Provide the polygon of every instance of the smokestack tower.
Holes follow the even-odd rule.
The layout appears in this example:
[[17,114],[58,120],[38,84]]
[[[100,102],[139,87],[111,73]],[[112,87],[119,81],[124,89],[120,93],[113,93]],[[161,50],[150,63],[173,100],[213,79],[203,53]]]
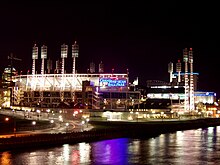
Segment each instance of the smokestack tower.
[[183,51],[183,61],[185,64],[185,72],[184,76],[185,86],[185,111],[189,111],[189,86],[188,82],[189,84],[188,73],[188,50],[186,47]]
[[35,43],[32,49],[32,61],[33,59],[32,68],[32,75],[36,74],[35,73],[35,67],[36,65],[35,60],[38,59],[38,48]]
[[79,53],[79,46],[75,40],[74,46],[73,44],[72,47],[72,52],[73,64],[72,73],[75,74],[76,73],[75,66],[75,58],[78,57]]
[[99,64],[99,73],[104,73],[104,63],[103,65],[102,60]]
[[189,86],[190,90],[190,111],[194,110],[195,106],[193,105],[195,104],[194,101],[194,83],[193,68],[193,52],[192,48],[190,48],[189,53],[189,57],[190,71],[190,82]]
[[65,68],[65,58],[67,58],[68,50],[68,45],[64,44],[62,44],[61,47],[61,55],[62,63],[61,74],[64,74]]
[[179,59],[178,62],[176,64],[176,71],[178,74],[178,83],[182,82],[181,81],[180,73],[181,71],[181,63]]
[[171,61],[168,65],[168,72],[170,75],[170,84],[172,82],[172,78],[173,68],[173,63]]
[[47,46],[43,45],[42,47],[41,45],[41,57],[42,61],[41,70],[41,74],[44,74],[44,61],[47,57]]

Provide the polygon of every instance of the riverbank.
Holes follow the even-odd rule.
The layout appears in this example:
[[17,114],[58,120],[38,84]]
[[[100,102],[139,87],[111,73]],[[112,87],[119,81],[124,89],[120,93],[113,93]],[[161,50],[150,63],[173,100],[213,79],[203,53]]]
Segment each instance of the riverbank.
[[28,149],[38,147],[42,148],[43,147],[48,147],[56,145],[61,145],[66,143],[73,144],[83,142],[91,142],[103,140],[108,139],[120,138],[124,137],[131,138],[150,138],[158,136],[161,134],[184,130],[203,128],[218,126],[220,126],[220,118],[204,118],[206,119],[201,119],[178,121],[162,121],[140,122],[128,122],[116,121],[112,122],[108,121],[89,121],[94,127],[94,129],[87,131],[68,133],[46,134],[32,134],[29,136],[22,137],[2,138],[0,140],[0,149],[1,151],[17,149]]
[[[50,123],[50,121],[42,120],[28,120],[24,118],[19,118],[15,116],[11,116],[0,114],[0,135],[7,134],[13,134],[14,132],[18,132],[18,133],[22,131],[32,131],[33,129],[37,130],[50,128],[54,127],[55,124],[54,123]],[[33,121],[36,121],[36,124],[34,125],[33,126]]]

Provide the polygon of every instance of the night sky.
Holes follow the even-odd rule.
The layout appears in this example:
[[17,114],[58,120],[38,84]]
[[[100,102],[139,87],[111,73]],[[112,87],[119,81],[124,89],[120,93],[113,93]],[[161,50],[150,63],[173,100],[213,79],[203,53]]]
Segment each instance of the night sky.
[[[1,3],[0,8],[0,71],[9,64],[7,57],[11,52],[18,58],[22,58],[22,61],[15,61],[14,66],[19,70],[25,71],[31,70],[32,60],[32,47],[35,42],[39,47],[45,44],[48,48],[48,58],[52,58],[54,67],[55,67],[55,60],[60,59],[60,46],[64,43],[69,45],[70,54],[72,45],[76,39],[80,47],[79,57],[76,62],[77,73],[85,73],[91,61],[95,62],[97,70],[100,60],[104,63],[106,72],[111,72],[112,67],[117,73],[125,73],[128,67],[130,75],[130,81],[137,77],[139,78],[139,83],[145,85],[147,80],[156,80],[169,81],[169,76],[167,68],[169,62],[173,62],[174,66],[178,59],[182,60],[182,51],[185,47],[189,48],[192,47],[194,51],[194,71],[199,73],[198,89],[204,91],[212,91],[217,92],[217,98],[220,94],[219,65],[218,55],[220,57],[218,48],[219,44],[219,13],[217,9],[217,3],[205,3],[201,1],[199,3],[195,3],[184,1],[178,3],[165,1],[164,2],[156,1],[151,2],[147,1],[139,4],[136,1],[119,3],[70,3],[62,1],[31,1],[31,3],[22,3],[22,0],[19,4],[11,3]],[[66,63],[66,68],[67,72],[71,72],[72,68],[71,57],[69,53]],[[38,60],[38,71],[40,74],[40,60]]]

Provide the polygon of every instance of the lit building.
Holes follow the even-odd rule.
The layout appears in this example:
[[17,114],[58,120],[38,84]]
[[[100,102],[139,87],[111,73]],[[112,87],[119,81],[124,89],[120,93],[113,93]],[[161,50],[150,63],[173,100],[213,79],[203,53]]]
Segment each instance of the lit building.
[[[63,102],[69,105],[74,103],[74,105],[78,104],[82,104],[82,108],[103,109],[125,109],[132,105],[138,104],[140,99],[140,91],[135,91],[130,89],[128,74],[106,73],[94,73],[94,65],[90,65],[90,69],[91,73],[84,74],[80,74],[75,72],[75,66],[74,67],[73,73],[64,73],[65,64],[64,59],[67,58],[67,45],[63,44],[61,47],[61,54],[62,62],[56,61],[56,72],[54,73],[48,74],[44,72],[44,61],[47,57],[47,47],[43,45],[44,50],[44,54],[40,56],[42,60],[41,74],[37,74],[34,64],[32,69],[34,73],[25,75],[21,75],[13,76],[15,80],[15,87],[13,91],[12,102],[13,105],[19,105],[35,107],[37,106],[42,107],[59,107],[60,103]],[[36,57],[36,44],[33,48],[33,56],[34,62],[39,57]],[[78,57],[78,51],[73,51],[73,53],[77,53],[74,57]],[[104,71],[103,66],[100,66],[100,72]],[[73,47],[79,49],[74,43],[75,47]],[[52,66],[48,67],[52,69]],[[74,66],[75,64],[75,58],[74,61]]]
[[96,63],[92,62],[90,64],[90,73],[95,73],[95,64]]
[[[15,82],[14,76],[17,76],[18,74],[17,70],[13,67],[10,66],[5,68],[3,73],[2,75],[2,79],[0,85],[0,103],[1,107],[9,107],[10,105],[12,87],[14,86],[14,82]],[[12,68],[12,73],[11,71]]]
[[[189,51],[186,47],[183,51],[183,61],[185,65],[184,72],[182,72],[181,67],[181,63],[179,59],[177,63],[176,64],[176,72],[173,72],[174,68],[173,69],[173,64],[171,61],[168,65],[168,72],[170,76],[169,80],[171,81],[167,82],[156,80],[148,80],[147,83],[147,88],[146,90],[148,102],[152,102],[153,105],[155,101],[156,100],[161,100],[161,102],[165,100],[167,100],[167,108],[169,108],[173,111],[186,113],[190,112],[191,113],[197,112],[198,108],[198,105],[200,105],[200,103],[205,104],[214,104],[216,101],[216,93],[212,92],[205,92],[197,91],[198,75],[200,74],[193,72],[193,55],[192,48],[189,49]],[[159,107],[161,106],[156,106]]]
[[195,94],[195,103],[197,104],[201,102],[201,103],[206,104],[214,104],[216,101],[216,93],[214,92],[210,92],[196,91]]
[[103,65],[102,60],[99,64],[99,73],[104,73],[104,63]]

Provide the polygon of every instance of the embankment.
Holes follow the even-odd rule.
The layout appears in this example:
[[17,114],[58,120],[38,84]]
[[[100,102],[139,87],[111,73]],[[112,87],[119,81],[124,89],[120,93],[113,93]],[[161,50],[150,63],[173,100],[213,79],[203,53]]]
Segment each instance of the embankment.
[[124,137],[133,138],[148,138],[155,137],[161,134],[174,132],[176,131],[194,129],[212,127],[216,126],[220,126],[220,119],[216,118],[207,118],[205,119],[188,120],[180,121],[169,121],[137,122],[125,122],[93,121],[89,122],[95,127],[95,129],[88,131],[68,133],[48,134],[34,134],[27,136],[23,137],[1,138],[0,141],[0,150],[2,151],[16,149],[28,149],[36,147],[48,147],[56,145],[61,145],[66,143],[73,144],[83,142],[92,142],[107,139],[111,139]]

